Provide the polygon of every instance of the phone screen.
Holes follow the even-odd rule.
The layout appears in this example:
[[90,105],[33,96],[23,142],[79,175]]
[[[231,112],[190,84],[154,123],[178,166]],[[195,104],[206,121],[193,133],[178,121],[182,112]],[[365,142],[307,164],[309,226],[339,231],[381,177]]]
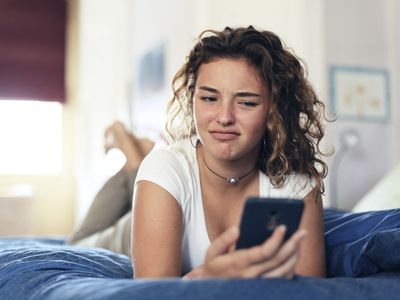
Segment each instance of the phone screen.
[[272,235],[273,232],[276,227],[282,224],[286,226],[285,241],[297,230],[300,223],[304,206],[303,200],[298,199],[276,198],[269,198],[251,197],[246,201],[241,219],[240,230],[240,236],[235,249],[247,248],[261,244]]

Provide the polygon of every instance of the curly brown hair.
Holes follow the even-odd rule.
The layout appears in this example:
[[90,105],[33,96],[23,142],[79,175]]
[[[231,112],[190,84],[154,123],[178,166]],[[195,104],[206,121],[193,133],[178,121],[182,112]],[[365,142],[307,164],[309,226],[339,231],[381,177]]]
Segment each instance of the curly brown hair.
[[322,123],[322,116],[326,121],[325,112],[325,105],[318,98],[314,90],[306,77],[306,73],[301,61],[285,47],[277,35],[269,31],[260,31],[251,26],[232,29],[227,26],[223,31],[207,30],[200,34],[199,39],[186,58],[186,62],[177,73],[172,81],[173,97],[167,107],[168,117],[166,129],[170,139],[174,141],[194,135],[195,131],[192,110],[192,100],[199,68],[203,64],[217,58],[245,59],[257,70],[269,93],[271,102],[268,114],[264,142],[260,140],[262,147],[258,161],[259,169],[268,176],[274,186],[281,186],[284,182],[286,177],[292,173],[307,174],[311,178],[315,179],[317,188],[320,193],[324,192],[323,178],[327,176],[327,165],[319,156],[327,156],[320,149],[320,143],[324,135],[324,127]]

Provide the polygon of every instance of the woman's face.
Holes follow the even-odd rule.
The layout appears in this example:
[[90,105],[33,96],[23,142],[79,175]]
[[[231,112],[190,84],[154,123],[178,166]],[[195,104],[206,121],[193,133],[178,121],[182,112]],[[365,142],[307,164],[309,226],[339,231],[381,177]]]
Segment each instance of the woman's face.
[[269,106],[269,100],[268,93],[256,69],[244,59],[238,59],[218,58],[200,66],[194,92],[194,115],[196,130],[206,153],[217,159],[234,160],[250,155],[257,158],[260,144],[266,127],[266,118]]

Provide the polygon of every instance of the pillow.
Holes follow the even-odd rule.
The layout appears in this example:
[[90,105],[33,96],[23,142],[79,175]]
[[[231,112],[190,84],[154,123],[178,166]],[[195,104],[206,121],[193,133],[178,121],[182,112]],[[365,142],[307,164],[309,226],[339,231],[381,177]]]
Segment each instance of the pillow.
[[400,271],[400,209],[389,210],[358,213],[344,212],[330,209],[326,209],[324,218],[325,220],[325,235],[326,251],[327,271],[328,277],[356,277],[372,275],[378,272]]
[[356,204],[352,210],[354,212],[361,212],[374,210],[378,210],[393,209],[400,208],[400,164],[392,170],[381,179],[369,192]]

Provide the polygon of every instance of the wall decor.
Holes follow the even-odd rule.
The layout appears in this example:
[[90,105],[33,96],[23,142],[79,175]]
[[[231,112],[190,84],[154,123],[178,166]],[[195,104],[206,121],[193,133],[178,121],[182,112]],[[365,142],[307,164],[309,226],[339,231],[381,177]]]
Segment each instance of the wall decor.
[[389,77],[387,70],[383,69],[378,69],[358,67],[332,66],[330,69],[330,96],[331,100],[330,105],[331,111],[336,115],[338,119],[355,120],[372,121],[385,122],[389,120],[390,112]]

